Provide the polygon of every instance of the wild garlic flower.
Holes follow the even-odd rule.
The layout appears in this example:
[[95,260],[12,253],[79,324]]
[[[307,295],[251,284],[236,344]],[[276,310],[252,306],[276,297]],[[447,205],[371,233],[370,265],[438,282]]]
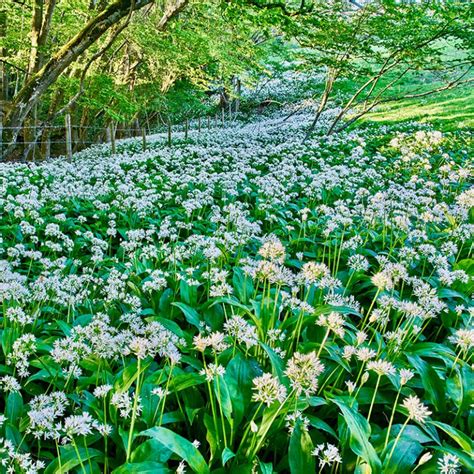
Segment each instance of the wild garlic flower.
[[22,389],[20,384],[15,377],[7,375],[6,375],[2,377],[0,377],[0,390],[7,392],[18,392]]
[[245,319],[240,316],[234,316],[224,323],[224,328],[228,335],[236,339],[238,343],[243,343],[246,345],[247,349],[251,347],[256,345],[258,342],[257,330],[256,330],[255,326],[250,325]]
[[449,341],[459,347],[464,351],[468,351],[474,347],[474,329],[469,329],[461,328],[456,331],[454,335],[449,337]]
[[11,307],[6,309],[6,316],[8,320],[21,326],[25,326],[33,323],[34,319],[31,315],[27,314],[22,308],[18,307]]
[[345,323],[345,320],[340,313],[332,312],[327,315],[320,315],[316,323],[317,325],[325,327],[330,331],[334,332],[338,337],[343,338],[345,331],[343,327]]
[[372,276],[371,280],[373,284],[379,291],[390,290],[394,287],[393,282],[390,276],[386,272],[382,271],[378,273],[377,273]]
[[371,370],[375,372],[378,376],[387,375],[395,375],[396,369],[393,364],[388,361],[379,359],[381,360],[369,361],[367,364],[367,370]]
[[374,358],[377,354],[376,350],[371,349],[368,347],[361,347],[356,349],[356,356],[359,361],[365,362],[369,360]]
[[273,402],[278,401],[281,403],[285,400],[287,393],[286,387],[280,383],[278,379],[269,373],[265,373],[261,376],[255,377],[253,380],[253,388],[254,392],[252,398],[253,401],[260,402],[270,406]]
[[177,468],[176,469],[176,474],[184,474],[186,472],[186,468],[187,466],[186,462],[182,460],[179,464]]
[[280,240],[275,236],[269,236],[260,248],[258,253],[264,258],[272,262],[283,263],[285,259],[286,255],[286,250]]
[[151,390],[151,394],[161,399],[170,394],[172,393],[168,390],[166,390],[162,387],[156,387]]
[[308,262],[303,265],[301,272],[301,277],[302,281],[308,285],[314,284],[320,281],[324,277],[330,277],[330,271],[328,267],[324,263]]
[[355,382],[351,381],[347,380],[349,381],[345,381],[345,383],[347,387],[348,391],[350,395],[353,393],[357,386],[356,386]]
[[222,352],[228,348],[230,344],[226,340],[226,336],[223,332],[215,331],[207,336],[203,336],[200,334],[196,335],[193,340],[194,346],[198,351],[203,352],[209,347],[216,353]]
[[440,474],[456,474],[460,472],[461,466],[460,462],[458,457],[450,453],[445,453],[442,458],[439,459],[437,463],[438,465],[438,469]]
[[428,408],[421,402],[417,396],[411,396],[411,395],[404,399],[402,404],[408,411],[408,417],[420,423],[425,423],[426,419],[430,416],[432,412],[428,410]]
[[408,369],[400,369],[399,373],[400,377],[400,384],[403,385],[404,385],[413,378],[415,374],[414,373],[412,370]]
[[[111,405],[115,407],[116,409],[120,410],[120,416],[123,418],[128,418],[132,414],[133,408],[133,400],[128,392],[115,392],[112,396],[110,401]],[[136,410],[137,415],[141,414],[142,408],[140,397],[138,397],[137,409]]]
[[13,343],[12,352],[8,355],[6,361],[8,365],[13,364],[18,372],[19,377],[27,377],[29,374],[28,365],[29,367],[28,357],[32,355],[36,350],[36,338],[34,334],[26,333],[21,336]]
[[65,394],[58,391],[48,395],[44,394],[34,397],[30,402],[30,408],[28,415],[30,422],[26,432],[32,433],[35,438],[52,439],[59,439],[60,435],[58,430],[60,426],[59,420],[64,415],[69,402]]
[[226,371],[224,367],[221,365],[217,365],[213,363],[211,363],[205,368],[201,369],[200,374],[201,375],[205,375],[207,381],[209,382],[213,381],[216,377],[224,375]]
[[347,360],[350,360],[352,357],[356,352],[356,347],[355,347],[351,345],[347,345],[343,347],[342,357]]
[[113,389],[113,386],[108,384],[103,385],[99,386],[98,386],[95,388],[93,393],[94,397],[99,398],[105,398],[109,392],[109,391]]
[[367,271],[369,267],[369,262],[365,256],[358,254],[353,254],[355,255],[351,255],[348,259],[348,264],[349,268],[355,272],[363,271]]
[[298,422],[300,423],[300,426],[303,431],[307,431],[310,424],[310,420],[301,413],[303,412],[297,410],[285,416],[285,422],[286,420],[285,427],[287,428],[290,435],[292,434]]
[[366,332],[362,331],[358,331],[356,334],[356,345],[359,346],[363,344],[368,338],[368,334]]
[[316,446],[314,450],[312,451],[312,455],[319,459],[319,463],[320,469],[327,465],[330,466],[336,463],[341,463],[342,459],[340,455],[339,450],[336,446],[329,443],[324,443]]
[[73,415],[69,416],[64,419],[63,429],[65,433],[68,438],[72,438],[76,436],[86,436],[92,433],[94,425],[94,421],[92,417],[88,412],[85,412],[80,415]]
[[312,352],[305,354],[295,352],[288,362],[285,373],[290,380],[292,388],[295,390],[298,397],[303,392],[306,396],[310,396],[317,392],[318,382],[317,377],[323,372],[324,366],[317,357],[316,352]]

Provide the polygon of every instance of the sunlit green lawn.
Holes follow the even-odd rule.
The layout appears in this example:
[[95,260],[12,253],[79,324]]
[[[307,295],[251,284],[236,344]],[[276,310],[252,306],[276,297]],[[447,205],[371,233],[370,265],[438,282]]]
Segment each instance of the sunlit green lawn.
[[432,123],[445,130],[454,130],[460,128],[474,128],[474,87],[468,87],[468,85],[420,98],[411,99],[379,106],[376,110],[365,117],[364,121],[369,121],[381,123],[395,123],[409,120]]

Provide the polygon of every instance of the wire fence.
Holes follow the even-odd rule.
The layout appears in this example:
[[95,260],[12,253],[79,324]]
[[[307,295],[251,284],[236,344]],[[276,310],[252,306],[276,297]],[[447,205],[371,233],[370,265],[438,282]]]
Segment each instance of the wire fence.
[[131,127],[129,123],[112,122],[104,126],[80,125],[71,123],[71,116],[67,113],[64,118],[64,125],[35,124],[18,127],[4,126],[0,125],[0,158],[6,153],[9,159],[31,161],[38,159],[46,159],[56,156],[65,156],[71,161],[73,153],[81,150],[91,145],[110,144],[112,154],[116,152],[116,141],[122,139],[141,138],[142,149],[146,150],[149,146],[148,135],[163,134],[168,145],[172,145],[175,138],[176,133],[181,133],[184,139],[188,139],[188,134],[193,131],[200,133],[206,129],[229,126],[235,124],[239,114],[235,111],[221,109],[221,113],[188,119],[181,123],[161,122],[152,126],[148,121],[142,124],[137,120]]

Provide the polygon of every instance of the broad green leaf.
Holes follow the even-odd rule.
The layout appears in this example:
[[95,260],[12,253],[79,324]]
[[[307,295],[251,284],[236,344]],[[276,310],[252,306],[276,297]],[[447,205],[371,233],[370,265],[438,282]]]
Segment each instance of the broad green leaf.
[[253,293],[253,286],[252,279],[244,273],[241,268],[234,268],[233,280],[233,284],[235,291],[236,295],[242,303],[247,303],[249,298]]
[[215,457],[218,451],[219,447],[219,434],[216,430],[216,427],[213,419],[208,413],[204,413],[204,425],[206,429],[206,439],[209,445],[211,453],[211,458]]
[[199,385],[205,382],[205,377],[197,373],[193,372],[185,373],[174,375],[170,383],[170,390],[173,392],[178,392],[194,386]]
[[462,449],[467,453],[474,454],[474,445],[471,439],[466,435],[457,429],[445,423],[440,422],[436,421],[430,421],[430,423],[443,431],[450,436],[453,440],[457,442]]
[[297,422],[291,435],[289,445],[288,459],[289,459],[290,470],[292,474],[309,473],[315,472],[315,458],[311,454],[314,446],[310,436],[306,430],[301,427],[301,422]]
[[210,474],[209,468],[199,450],[189,441],[181,436],[166,428],[160,427],[156,427],[147,430],[140,433],[141,436],[146,436],[151,437],[157,440],[169,449],[186,461],[193,470],[199,474]]
[[405,355],[413,367],[419,374],[428,399],[430,400],[439,412],[444,413],[446,410],[446,399],[444,383],[433,368],[426,362],[418,356],[414,355]]
[[[388,454],[385,460],[383,468],[383,474],[409,474],[414,467],[414,465],[418,457],[424,449],[421,444],[410,439],[405,439],[403,434],[402,434],[391,457],[390,462],[388,462]],[[395,440],[391,440],[393,441],[387,445],[387,453],[390,453]]]
[[146,462],[136,463],[127,463],[112,471],[112,474],[168,474],[174,471],[172,471],[162,464],[151,461]]
[[198,328],[199,329],[201,328],[199,315],[195,309],[182,302],[175,302],[171,305],[178,307],[183,313],[188,323]]
[[352,408],[346,405],[346,401],[336,396],[333,400],[336,405],[340,408],[342,415],[347,424],[350,434],[350,446],[353,452],[366,461],[370,466],[374,474],[381,473],[381,462],[373,446],[369,441],[370,433],[370,427],[366,419]]
[[446,382],[447,386],[447,393],[451,399],[459,409],[461,411],[470,409],[469,407],[474,399],[474,374],[470,366],[466,364],[461,367],[456,367],[451,377],[448,378]]
[[187,280],[182,279],[179,284],[180,290],[180,294],[181,298],[186,304],[191,306],[195,306],[197,302],[197,286],[191,285],[190,285],[185,281]]
[[222,409],[224,415],[231,424],[232,421],[232,403],[229,390],[226,381],[222,376],[218,375],[213,381],[214,392],[217,400]]
[[274,472],[272,463],[265,463],[261,461],[259,461],[259,466],[261,473],[262,474],[273,474]]
[[260,341],[260,345],[265,351],[268,355],[272,366],[273,371],[273,375],[277,376],[280,381],[284,380],[283,379],[283,363],[281,358],[267,345],[261,342]]
[[240,423],[245,414],[245,410],[248,409],[252,394],[252,381],[260,372],[256,363],[246,360],[241,354],[237,354],[229,363],[226,368],[226,372],[224,376],[229,392],[233,409],[233,418],[236,426]]
[[222,465],[225,466],[225,465],[228,461],[234,457],[235,457],[235,453],[230,450],[229,448],[225,448],[222,453],[222,457],[221,455],[222,461]]
[[325,422],[319,418],[312,415],[306,415],[306,416],[309,420],[311,425],[315,428],[326,432],[337,438],[337,435],[333,429]]
[[151,438],[142,443],[132,452],[131,459],[134,464],[142,463],[148,461],[152,461],[160,463],[164,463],[168,461],[168,460],[172,454],[172,452],[156,439]]
[[44,474],[67,474],[82,463],[87,463],[89,459],[93,459],[103,455],[100,451],[90,448],[87,450],[81,447],[78,448],[78,455],[72,446],[61,447],[61,452],[60,461],[58,458],[49,463],[44,472]]
[[5,414],[12,424],[16,424],[18,423],[23,411],[23,399],[21,393],[17,392],[10,392],[7,398],[5,410]]

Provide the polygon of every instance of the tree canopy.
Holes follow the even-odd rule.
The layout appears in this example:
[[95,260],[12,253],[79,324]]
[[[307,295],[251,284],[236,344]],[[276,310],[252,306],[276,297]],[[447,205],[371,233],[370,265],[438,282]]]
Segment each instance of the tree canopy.
[[[290,54],[298,69],[322,71],[326,75],[324,91],[313,91],[319,103],[314,122],[334,97],[337,81],[349,78],[358,87],[340,103],[341,111],[330,128],[331,133],[346,127],[379,104],[418,94],[428,94],[471,80],[472,54],[472,4],[468,2],[404,2],[385,0],[358,2],[345,0],[319,1],[211,0],[70,0],[6,0],[6,6],[0,7],[0,91],[3,140],[11,145],[3,148],[4,157],[13,152],[19,139],[26,141],[23,126],[34,123],[36,131],[61,119],[66,111],[71,113],[77,123],[90,126],[103,125],[112,120],[126,122],[136,119],[179,121],[192,114],[196,115],[220,106],[226,106],[239,95],[242,82],[249,84],[257,77],[268,73],[273,45],[278,44],[278,55]],[[407,75],[423,72],[436,70],[442,83],[431,90],[397,92],[395,86]]]

